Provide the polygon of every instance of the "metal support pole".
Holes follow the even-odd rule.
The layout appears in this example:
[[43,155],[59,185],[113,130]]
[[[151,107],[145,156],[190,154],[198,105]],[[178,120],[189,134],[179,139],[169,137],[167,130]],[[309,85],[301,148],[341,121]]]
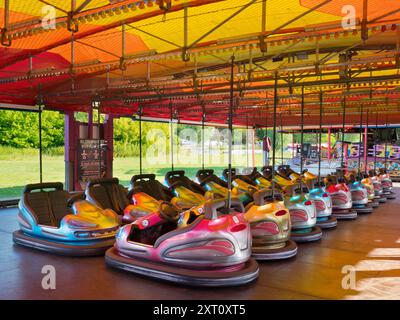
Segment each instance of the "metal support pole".
[[[345,129],[346,111],[346,95],[344,95],[342,99],[342,107],[343,111],[342,116],[342,138],[341,145],[342,149],[341,156],[341,169],[343,170],[345,169],[344,158],[344,154],[345,150],[344,145],[345,133]],[[343,171],[342,172],[343,174]]]
[[39,105],[38,121],[39,121],[38,127],[39,133],[39,180],[41,184],[43,181],[43,160],[42,153],[43,155],[42,144],[42,105]]
[[142,157],[142,106],[143,105],[139,104],[138,114],[139,120],[139,170],[141,176],[143,174]]
[[281,165],[285,164],[284,163],[283,150],[284,150],[283,145],[283,125],[282,114],[282,110],[280,113],[280,128],[281,132],[280,136],[281,148]]
[[120,64],[119,66],[120,70],[125,71],[127,68],[125,62],[126,43],[126,27],[125,23],[120,27],[122,27],[121,38],[122,36],[121,43],[121,51]]
[[75,85],[74,74],[75,56],[75,39],[73,31],[71,34],[71,63],[70,67],[71,85],[71,91],[75,91]]
[[275,156],[276,138],[276,134],[277,116],[278,96],[278,74],[279,73],[275,72],[274,87],[274,98],[273,119],[273,128],[272,149],[272,180],[271,184],[272,194],[272,198],[274,198],[275,186]]
[[173,115],[172,106],[172,102],[170,99],[170,152],[171,166],[171,170],[174,171],[174,148],[173,143],[174,145],[173,136]]
[[100,122],[101,115],[100,104],[98,101],[97,108],[97,119],[98,143],[99,161],[99,178],[103,178],[102,175],[102,154],[101,135],[101,120]]
[[323,109],[323,94],[322,90],[320,90],[319,95],[320,110],[319,125],[318,145],[319,150],[318,155],[318,186],[322,185],[321,184],[321,163],[322,143],[322,129]]
[[247,121],[246,132],[246,166],[249,167],[249,123],[248,116],[246,116]]
[[1,31],[1,37],[0,35],[1,45],[3,46],[10,47],[11,45],[11,39],[7,37],[7,33],[9,21],[9,0],[4,0],[4,25]]
[[368,173],[367,172],[368,162],[368,135],[369,117],[369,110],[367,110],[366,121],[366,127],[364,130],[364,174]]
[[261,27],[260,46],[260,51],[264,53],[268,50],[264,35],[266,32],[266,0],[262,0],[262,11],[261,15],[262,15]]
[[361,172],[361,155],[362,137],[362,133],[363,115],[363,104],[361,104],[360,111],[360,127],[359,138],[360,142],[359,145],[358,162],[358,179],[361,180],[361,176],[360,178]]
[[255,128],[253,127],[251,131],[252,141],[252,167],[253,167],[257,166],[254,164],[256,163],[255,158]]
[[[376,174],[376,169],[377,147],[377,139],[374,139],[374,174]],[[378,114],[376,111],[375,115],[376,119],[375,134],[377,134],[378,128]]]
[[229,209],[231,205],[232,189],[231,191],[232,185],[232,145],[233,123],[233,119],[234,97],[234,68],[235,58],[234,54],[231,58],[230,79],[230,102],[229,106],[228,125],[228,131],[229,129],[228,136],[228,191],[228,207]]
[[268,141],[268,107],[268,103],[267,106],[265,121],[265,140],[263,143],[263,154],[264,158],[263,161],[263,165],[269,166],[269,151],[265,150],[264,149],[265,146],[264,143],[266,144]]
[[292,132],[292,162],[295,156],[295,147],[294,149],[295,143],[295,133],[293,129]]
[[205,167],[205,127],[206,115],[204,105],[202,102],[202,168],[204,171]]
[[330,163],[331,157],[331,128],[328,128],[328,154],[327,153],[328,160]]
[[188,7],[186,3],[184,6],[184,16],[183,23],[184,21],[183,31],[184,33],[183,38],[184,42],[182,52],[182,60],[186,62],[190,60],[190,57],[188,53]]
[[[303,170],[303,153],[304,135],[304,108],[305,104],[304,97],[304,86],[302,86],[301,95],[301,137],[300,135],[301,142],[301,146],[300,165],[300,173],[302,176]],[[300,179],[300,186],[301,194],[303,194],[302,179],[301,177]]]
[[[385,140],[385,151],[384,166],[385,166],[384,169],[385,174],[387,170],[387,140]],[[387,109],[386,118],[386,123],[385,128],[386,126],[386,132],[388,129],[388,111]],[[388,98],[386,99],[387,101],[387,105],[388,103]]]
[[368,40],[368,26],[367,28],[368,20],[368,0],[363,0],[363,14],[361,24],[361,39],[364,41]]

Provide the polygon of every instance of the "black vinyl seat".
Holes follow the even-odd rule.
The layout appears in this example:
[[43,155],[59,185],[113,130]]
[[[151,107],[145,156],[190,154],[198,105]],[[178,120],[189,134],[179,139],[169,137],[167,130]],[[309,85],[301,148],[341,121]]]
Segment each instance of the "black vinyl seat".
[[228,186],[227,182],[223,180],[216,175],[215,176],[214,170],[210,169],[206,169],[208,170],[200,170],[196,173],[196,177],[197,177],[199,181],[201,186],[203,186],[207,183],[210,182],[214,182],[221,186],[225,188],[228,188]]
[[165,180],[169,186],[174,186],[172,185],[178,184],[196,193],[202,194],[203,196],[206,192],[206,189],[204,188],[199,184],[193,181],[186,176],[185,175],[185,171],[181,170],[176,170],[178,171],[171,171],[167,172],[165,176]]
[[[249,176],[241,174],[238,174],[236,168],[232,168],[231,171],[232,176],[232,180],[238,179],[243,181],[244,182],[253,186],[257,186],[257,183],[252,179]],[[227,181],[229,173],[229,169],[224,169],[223,174],[224,177]]]
[[[68,207],[68,202],[72,195],[63,189],[63,183],[49,183],[29,184],[23,189],[22,206],[28,210],[32,216],[36,219],[38,224],[48,226],[59,227],[60,222],[66,215],[74,213],[69,205]],[[51,191],[46,191],[46,189],[51,189]]]
[[141,175],[136,175],[132,177],[131,182],[131,189],[130,193],[134,194],[139,192],[143,192],[157,200],[165,201],[169,202],[175,197],[174,193],[168,188],[159,182],[154,174],[143,174]]
[[99,179],[93,179],[88,181],[85,192],[87,199],[91,202],[95,204],[103,209],[111,209],[120,215],[123,215],[125,209],[130,203],[128,196],[128,192],[126,188],[119,184],[119,180],[116,178],[101,178]]

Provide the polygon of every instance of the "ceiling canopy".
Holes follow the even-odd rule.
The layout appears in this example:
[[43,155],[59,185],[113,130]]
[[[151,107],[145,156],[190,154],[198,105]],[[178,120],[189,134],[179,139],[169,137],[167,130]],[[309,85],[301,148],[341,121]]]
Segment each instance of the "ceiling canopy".
[[228,1],[196,0],[191,1],[45,0],[1,0],[0,5],[1,44],[0,49],[0,104],[43,104],[47,109],[70,110],[88,110],[94,101],[100,101],[101,112],[119,115],[136,115],[141,109],[143,116],[195,121],[201,121],[204,113],[206,121],[223,123],[227,121],[229,105],[234,106],[234,124],[256,126],[272,126],[273,104],[277,105],[278,119],[285,125],[299,125],[303,109],[305,125],[319,124],[321,105],[323,110],[322,120],[325,125],[360,123],[360,113],[364,113],[363,122],[400,123],[399,101],[400,31],[400,1],[385,0],[242,0]]

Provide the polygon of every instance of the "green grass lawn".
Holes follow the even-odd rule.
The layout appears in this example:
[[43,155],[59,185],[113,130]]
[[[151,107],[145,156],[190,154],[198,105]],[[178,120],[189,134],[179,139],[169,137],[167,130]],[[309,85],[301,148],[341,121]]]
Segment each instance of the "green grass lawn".
[[[21,154],[14,154],[10,151],[9,153],[2,152],[0,155],[0,199],[18,197],[20,196],[23,188],[26,184],[39,182],[39,157],[37,152]],[[59,181],[63,182],[65,178],[64,156],[51,156],[43,155],[43,180],[48,182]],[[114,170],[113,175],[119,178],[123,184],[128,185],[132,176],[139,173],[139,158],[116,158],[114,161]],[[189,177],[194,177],[198,169],[201,168],[201,157],[192,157],[190,153],[186,154],[181,154],[179,159],[182,164],[176,164],[174,169],[184,169]],[[148,163],[144,159],[143,168],[143,173],[155,173],[159,180],[163,181],[165,173],[171,169],[169,159],[163,163]],[[208,168],[214,168],[219,175],[223,168],[227,168],[227,163],[226,159],[218,158],[212,164],[205,166]],[[247,165],[247,157],[244,155],[235,155],[233,158],[233,167],[243,167]],[[256,166],[262,166],[262,154],[256,154]],[[192,159],[197,159],[194,164]]]

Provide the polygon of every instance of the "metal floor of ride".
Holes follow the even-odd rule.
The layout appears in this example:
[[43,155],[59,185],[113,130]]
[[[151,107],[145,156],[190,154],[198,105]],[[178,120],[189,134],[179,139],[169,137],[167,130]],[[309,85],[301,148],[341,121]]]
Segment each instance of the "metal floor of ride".
[[[13,245],[12,232],[17,229],[16,215],[17,209],[0,209],[0,299],[198,299],[361,299],[365,298],[392,299],[400,299],[400,190],[396,188],[398,199],[389,201],[368,215],[360,215],[358,219],[353,221],[340,221],[336,230],[324,231],[323,239],[315,243],[299,245],[298,256],[287,261],[260,263],[260,278],[253,284],[237,288],[204,289],[184,287],[166,283],[107,268],[103,257],[85,258],[71,258],[51,255]],[[53,265],[56,269],[56,290],[44,290],[41,285],[42,277],[41,270],[44,265]],[[343,266],[349,266],[347,270],[355,270],[356,288],[346,290],[342,288],[342,280],[345,275],[342,271]],[[348,276],[344,282],[350,283]]]

